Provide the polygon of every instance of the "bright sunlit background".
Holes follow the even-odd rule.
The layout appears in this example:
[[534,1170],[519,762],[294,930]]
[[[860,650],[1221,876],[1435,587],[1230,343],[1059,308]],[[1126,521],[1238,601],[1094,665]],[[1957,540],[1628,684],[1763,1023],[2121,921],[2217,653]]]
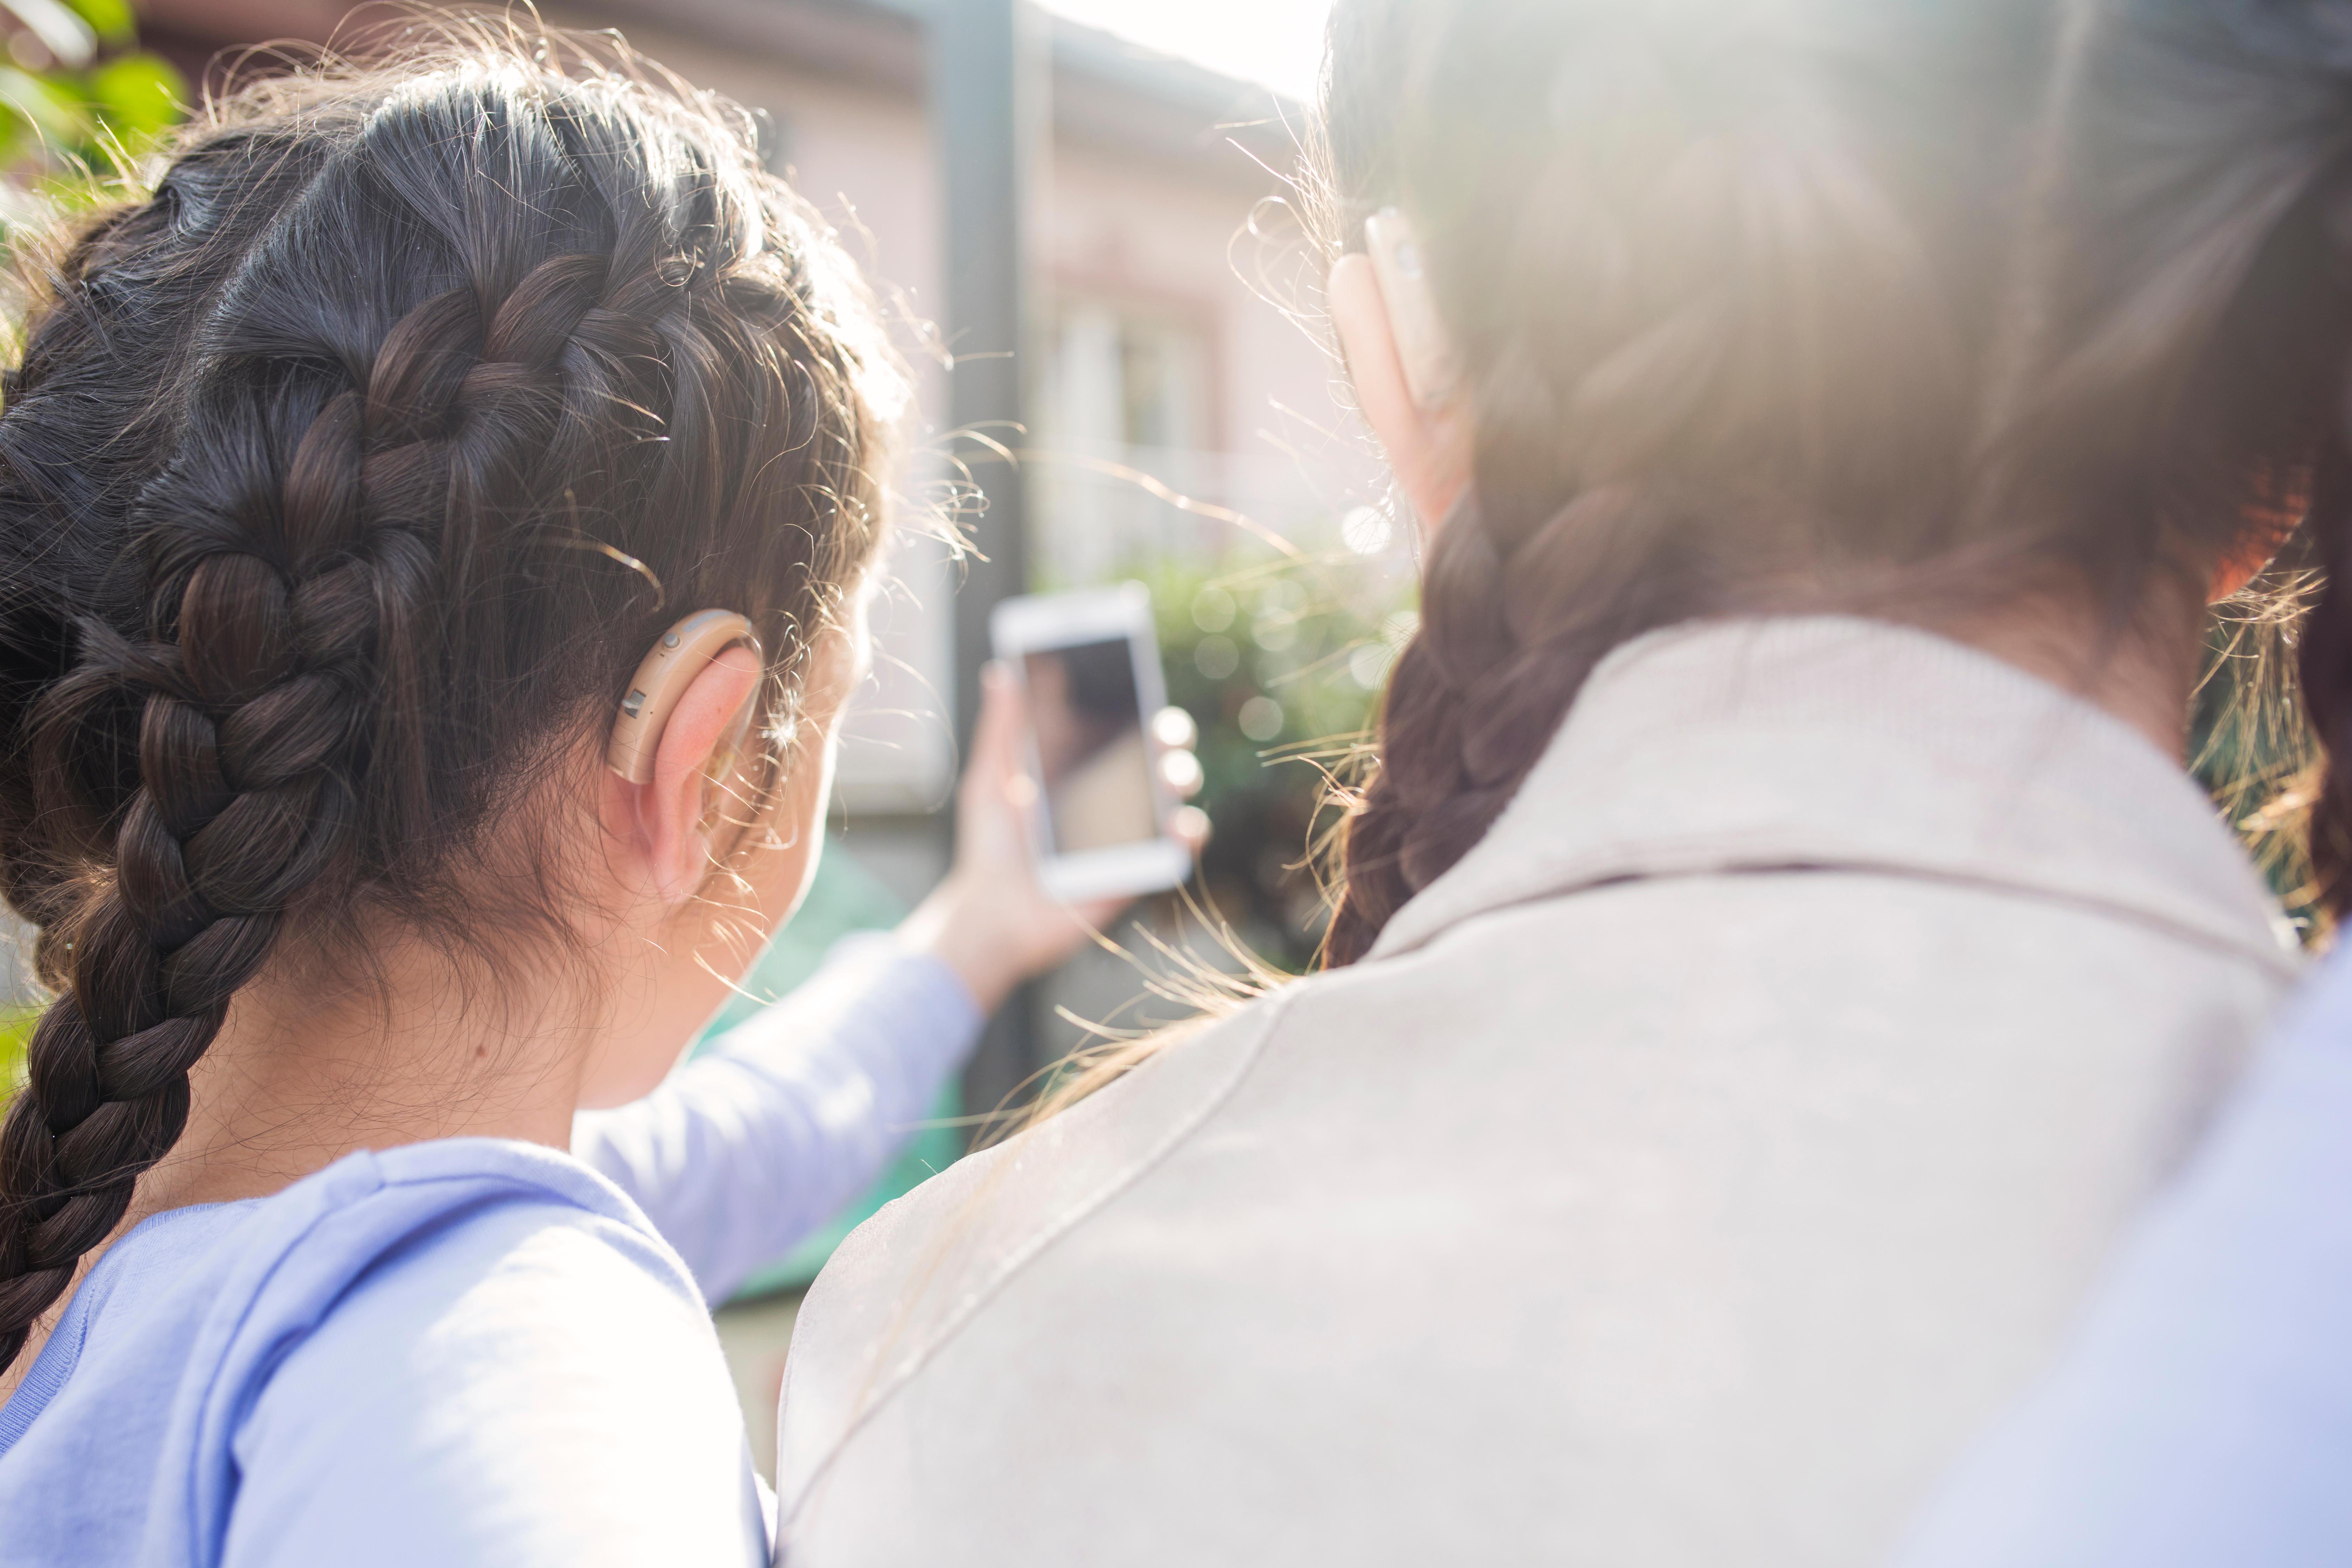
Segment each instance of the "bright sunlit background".
[[1046,0],[1045,8],[1081,23],[1239,79],[1270,87],[1302,101],[1313,100],[1320,56],[1322,28],[1329,8],[1328,0]]

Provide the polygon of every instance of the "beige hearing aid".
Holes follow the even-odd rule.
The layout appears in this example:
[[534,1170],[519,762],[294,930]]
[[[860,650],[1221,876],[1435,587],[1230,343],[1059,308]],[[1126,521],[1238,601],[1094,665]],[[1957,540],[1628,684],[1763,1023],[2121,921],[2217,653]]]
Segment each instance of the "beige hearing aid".
[[[663,634],[637,668],[621,704],[608,747],[607,761],[611,770],[631,784],[645,784],[653,780],[656,754],[665,725],[696,676],[727,648],[739,644],[748,645],[759,658],[761,647],[750,622],[737,612],[711,609],[690,615]],[[750,716],[751,703],[737,721],[738,731]]]
[[1398,354],[1413,400],[1424,411],[1438,409],[1453,400],[1458,383],[1459,370],[1425,270],[1423,250],[1410,221],[1400,209],[1389,205],[1365,220],[1365,243],[1387,311]]

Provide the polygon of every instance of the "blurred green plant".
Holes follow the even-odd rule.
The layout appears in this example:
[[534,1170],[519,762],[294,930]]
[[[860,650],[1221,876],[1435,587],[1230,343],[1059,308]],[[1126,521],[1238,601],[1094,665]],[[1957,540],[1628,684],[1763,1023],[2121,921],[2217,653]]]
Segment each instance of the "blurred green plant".
[[2294,637],[2294,628],[2317,581],[2298,552],[2279,565],[2254,592],[2221,607],[2210,634],[2191,718],[2189,754],[2193,773],[2240,836],[2305,942],[2316,942],[2329,933],[2310,882],[2311,868],[2304,840],[2316,754],[2303,716]]
[[38,1014],[26,1009],[0,1010],[0,1106],[5,1106],[20,1086],[23,1079],[25,1050]]
[[1211,907],[1259,957],[1278,967],[1299,972],[1310,963],[1328,915],[1324,892],[1307,852],[1328,806],[1332,773],[1346,776],[1352,754],[1367,737],[1391,664],[1414,627],[1417,578],[1387,519],[1362,508],[1349,515],[1340,550],[1304,555],[1256,545],[1213,562],[1163,557],[1131,563],[1125,574],[1144,582],[1152,592],[1171,703],[1188,710],[1198,727],[1203,784],[1196,803],[1210,816],[1214,833],[1202,858],[1202,878]]
[[6,175],[0,225],[18,224],[40,212],[43,204],[78,205],[95,200],[108,177],[133,163],[183,116],[186,84],[168,60],[137,47],[134,16],[127,0],[0,0],[0,33],[5,33],[5,54],[0,54],[0,170]]

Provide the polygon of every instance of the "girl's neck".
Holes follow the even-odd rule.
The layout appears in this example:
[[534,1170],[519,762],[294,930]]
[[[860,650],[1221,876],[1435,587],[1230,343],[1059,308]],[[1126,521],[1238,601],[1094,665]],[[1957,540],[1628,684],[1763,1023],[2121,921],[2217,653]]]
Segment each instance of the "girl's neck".
[[[290,965],[238,992],[223,1029],[192,1074],[189,1124],[172,1152],[140,1179],[131,1207],[106,1244],[81,1257],[75,1284],[122,1237],[148,1216],[193,1205],[267,1196],[354,1152],[460,1136],[500,1137],[566,1148],[594,1029],[611,1012],[591,1002],[599,993],[577,973],[510,973],[469,984],[422,944],[396,944],[360,979],[326,973],[320,965]],[[14,1395],[72,1294],[33,1328],[24,1352],[0,1374],[0,1402]]]
[[508,975],[469,984],[437,956],[411,948],[396,948],[358,980],[293,970],[249,986],[237,995],[223,1030],[192,1074],[189,1126],[170,1155],[145,1176],[118,1235],[149,1215],[186,1205],[268,1195],[353,1152],[459,1136],[500,1137],[565,1148],[599,1010],[567,974]]

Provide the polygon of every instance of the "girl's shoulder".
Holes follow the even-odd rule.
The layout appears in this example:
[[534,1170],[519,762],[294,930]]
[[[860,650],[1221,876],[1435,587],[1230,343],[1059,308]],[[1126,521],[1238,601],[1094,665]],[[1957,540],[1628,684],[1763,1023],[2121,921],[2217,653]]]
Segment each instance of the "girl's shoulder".
[[603,1244],[599,1250],[577,1249],[572,1268],[633,1274],[699,1303],[690,1277],[635,1203],[608,1181],[567,1153],[512,1140],[458,1138],[355,1153],[260,1202],[232,1238],[222,1285],[226,1294],[252,1303],[246,1312],[294,1323],[318,1324],[358,1297],[398,1292],[409,1279],[446,1276],[455,1269],[498,1270],[515,1253],[556,1234],[574,1234]]
[[[289,1279],[293,1321],[326,1308],[277,1363],[238,1427],[236,1531],[271,1544],[271,1563],[352,1562],[353,1527],[375,1532],[366,1561],[447,1563],[762,1562],[768,1542],[764,1510],[750,1469],[740,1410],[708,1310],[685,1266],[620,1191],[564,1154],[512,1145],[475,1151],[452,1141],[379,1156],[375,1190],[321,1222],[335,1237],[315,1262],[317,1283]],[[258,1340],[239,1353],[274,1353]],[[351,1282],[329,1303],[339,1273]]]
[[[120,1243],[87,1281],[90,1310],[58,1331],[65,1363],[13,1448],[0,1454],[0,1497],[13,1524],[47,1512],[67,1477],[43,1477],[45,1454],[68,1463],[100,1434],[121,1473],[94,1487],[86,1473],[71,1480],[80,1493],[111,1500],[96,1528],[124,1548],[106,1559],[178,1563],[646,1561],[688,1533],[711,1535],[711,1561],[756,1560],[765,1539],[729,1379],[704,1306],[686,1269],[625,1195],[567,1155],[503,1141],[454,1140],[352,1156],[268,1198],[202,1215],[162,1215]],[[60,1516],[58,1525],[86,1533],[94,1521]]]

